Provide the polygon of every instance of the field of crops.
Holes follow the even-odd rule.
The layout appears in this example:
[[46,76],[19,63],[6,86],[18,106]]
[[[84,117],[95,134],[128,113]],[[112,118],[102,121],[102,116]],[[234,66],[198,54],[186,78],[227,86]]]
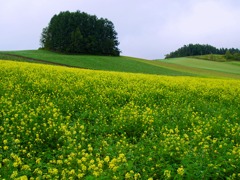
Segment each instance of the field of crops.
[[1,60],[0,65],[0,179],[104,179],[141,179],[145,180],[162,179],[240,179],[240,81],[189,77],[176,77],[86,70],[30,63],[5,61]]

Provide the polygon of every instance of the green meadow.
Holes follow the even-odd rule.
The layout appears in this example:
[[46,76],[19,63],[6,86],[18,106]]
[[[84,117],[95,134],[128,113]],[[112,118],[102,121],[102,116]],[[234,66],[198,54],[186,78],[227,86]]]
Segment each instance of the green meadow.
[[197,68],[202,69],[215,71],[219,72],[235,74],[240,75],[239,62],[232,63],[226,62],[221,62],[205,60],[202,60],[194,58],[172,58],[174,59],[170,59],[164,60],[164,62],[189,67]]
[[[63,65],[67,66],[83,68],[99,70],[116,71],[124,72],[143,73],[150,74],[173,75],[191,75],[191,73],[184,72],[176,70],[172,70],[164,67],[157,66],[150,64],[148,64],[148,60],[141,59],[137,58],[120,56],[120,57],[105,56],[83,55],[65,55],[57,53],[41,50],[29,50],[25,51],[16,51],[2,52],[2,57],[5,53],[9,55],[7,56],[16,55],[11,57],[14,58],[20,59],[19,58],[25,59],[23,58],[29,58],[24,60],[31,61],[40,62],[36,60],[42,60],[41,63],[55,63],[59,65]],[[0,55],[1,58],[1,52]]]
[[[218,78],[229,78],[240,79],[240,62],[236,61],[229,61],[223,60],[223,56],[219,55],[208,55],[192,57],[174,58],[170,59],[158,60],[149,60],[131,57],[122,56],[118,57],[106,56],[82,55],[66,55],[48,51],[42,50],[26,50],[24,51],[14,51],[0,52],[1,59],[7,59],[32,62],[52,64],[59,65],[82,68],[98,70],[102,70],[122,72],[127,72],[149,74],[181,76],[213,77]],[[209,59],[214,56],[214,61]]]

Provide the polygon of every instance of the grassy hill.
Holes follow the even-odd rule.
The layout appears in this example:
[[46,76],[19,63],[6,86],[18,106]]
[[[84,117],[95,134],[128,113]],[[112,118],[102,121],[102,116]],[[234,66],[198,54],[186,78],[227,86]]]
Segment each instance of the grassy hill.
[[44,63],[67,66],[83,68],[97,70],[102,70],[124,72],[128,72],[150,74],[164,75],[183,76],[195,76],[208,77],[227,78],[231,78],[240,79],[240,62],[232,61],[228,62],[224,60],[223,56],[217,55],[209,55],[189,57],[179,58],[175,58],[164,60],[155,60],[151,61],[143,59],[123,56],[117,57],[105,56],[83,55],[66,55],[47,51],[43,50],[27,50],[23,51],[14,51],[0,52],[0,59],[12,59],[20,61],[30,61],[40,63]]
[[171,75],[192,76],[193,74],[186,72],[175,70],[170,69],[165,67],[157,66],[153,64],[149,64],[147,60],[137,58],[121,56],[121,57],[104,56],[84,55],[66,55],[47,51],[43,50],[28,50],[24,51],[12,51],[4,52],[0,53],[0,59],[13,59],[20,60],[37,62],[43,63],[47,63],[67,66],[84,68],[88,69],[101,70],[115,71],[126,72],[141,73],[150,74],[167,75]]
[[208,54],[206,55],[193,56],[189,56],[190,58],[199,59],[212,61],[221,62],[226,62],[227,60],[224,55],[214,54]]
[[201,60],[193,58],[175,58],[167,60],[168,63],[171,63],[185,66],[197,68],[202,69],[212,70],[221,72],[237,74],[240,74],[240,70],[239,67],[234,64],[230,64],[226,62],[226,63],[224,62],[220,63],[218,62],[205,60]]
[[196,57],[197,58],[191,57],[175,58],[163,60],[157,60],[153,62],[154,64],[159,65],[163,67],[167,67],[172,69],[175,70],[183,70],[187,72],[204,76],[215,77],[238,78],[236,79],[240,79],[240,62],[235,61],[231,61],[227,62],[227,61],[223,62],[207,60],[204,60],[204,57],[200,58],[200,56]]

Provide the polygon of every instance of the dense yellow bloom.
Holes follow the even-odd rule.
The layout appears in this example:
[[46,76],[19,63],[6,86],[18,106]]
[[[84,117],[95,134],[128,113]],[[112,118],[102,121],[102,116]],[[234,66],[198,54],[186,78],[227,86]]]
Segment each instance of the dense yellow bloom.
[[[239,179],[238,167],[240,154],[239,135],[240,129],[239,122],[240,80],[199,78],[195,77],[176,77],[114,72],[96,71],[26,63],[0,61],[0,116],[1,120],[0,131],[1,136],[0,145],[0,179],[82,179],[89,178],[102,179],[156,179],[160,177],[166,179],[184,178],[189,179],[202,179],[209,177],[216,179]],[[186,167],[181,166],[180,162],[189,163],[189,167],[194,161],[195,168],[188,167],[194,172],[186,173]],[[27,176],[22,175],[27,172]]]

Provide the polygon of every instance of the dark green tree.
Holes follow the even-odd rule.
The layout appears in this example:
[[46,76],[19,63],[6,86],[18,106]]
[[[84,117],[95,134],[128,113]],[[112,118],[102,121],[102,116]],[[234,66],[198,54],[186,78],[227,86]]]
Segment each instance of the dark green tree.
[[235,52],[233,55],[233,59],[237,61],[240,61],[240,53]]
[[227,50],[225,54],[225,58],[228,60],[234,59],[233,58],[233,56],[231,52],[229,51],[231,50]]
[[[67,51],[71,53],[84,53],[84,48],[83,43],[82,43],[84,39],[83,40],[83,36],[79,28],[76,28],[75,30],[71,32],[71,41],[69,49]],[[71,51],[74,50],[73,52]]]
[[88,54],[109,55],[120,56],[120,51],[118,47],[119,44],[117,36],[117,32],[115,31],[113,23],[107,19],[100,18],[100,19],[95,16],[79,11],[73,12],[65,11],[67,12],[61,12],[57,15],[54,15],[50,21],[49,25],[43,29],[40,41],[42,48],[49,50],[63,53],[80,54]]
[[218,49],[217,48],[207,44],[206,45],[196,44],[191,44],[187,45],[184,45],[184,46],[169,54],[165,55],[166,60],[168,58],[180,57],[191,56],[201,55],[212,54],[219,54],[223,55],[228,51],[232,54],[236,53],[240,53],[240,50],[238,49],[231,48],[231,49],[222,48]]

